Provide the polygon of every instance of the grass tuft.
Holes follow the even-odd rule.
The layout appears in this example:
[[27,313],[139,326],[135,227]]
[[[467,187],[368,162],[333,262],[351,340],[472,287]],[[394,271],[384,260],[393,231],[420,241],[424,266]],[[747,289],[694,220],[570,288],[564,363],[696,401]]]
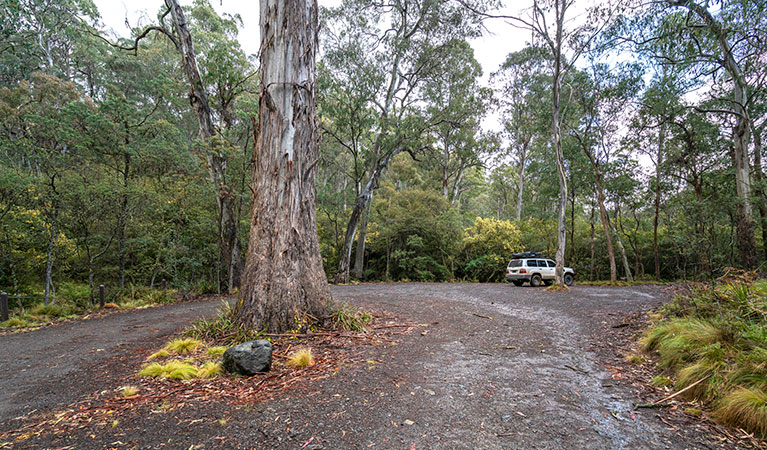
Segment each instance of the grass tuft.
[[217,317],[212,319],[200,319],[192,323],[192,325],[184,331],[184,335],[210,343],[233,345],[259,338],[260,332],[246,327],[237,322],[235,310],[227,301],[222,301],[221,307],[219,307]]
[[164,366],[158,363],[152,363],[147,365],[138,372],[138,376],[147,377],[157,377],[161,376],[164,372]]
[[165,364],[163,377],[178,380],[185,380],[192,379],[197,377],[197,369],[194,365],[184,362],[174,360]]
[[162,349],[150,355],[147,359],[149,360],[166,357],[170,355],[170,352],[164,349]]
[[197,369],[197,378],[207,379],[210,378],[215,378],[223,373],[223,366],[219,363],[210,361],[205,363]]
[[295,367],[306,367],[314,365],[315,361],[310,348],[304,348],[293,352],[288,358],[288,365]]
[[181,339],[175,339],[169,342],[165,345],[164,350],[176,354],[189,354],[195,352],[199,347],[203,345],[201,341],[193,338],[185,338]]
[[645,356],[634,354],[628,354],[630,355],[626,355],[626,357],[627,361],[633,364],[641,364],[645,362],[646,362],[647,358]]
[[29,322],[23,319],[17,317],[13,317],[8,320],[3,322],[0,322],[0,328],[25,327],[28,326]]
[[134,386],[124,386],[120,388],[120,395],[123,397],[131,397],[138,394],[139,390],[140,389]]
[[767,393],[759,389],[739,388],[730,393],[719,402],[715,411],[715,416],[724,423],[739,427],[744,427],[748,430],[756,432],[762,437],[767,436]]
[[227,347],[223,346],[215,346],[213,347],[209,347],[206,351],[207,355],[212,357],[216,357],[221,356],[224,354],[227,349]]
[[334,328],[352,331],[365,331],[365,326],[372,321],[372,315],[366,312],[360,311],[347,303],[342,303],[332,314],[333,324]]

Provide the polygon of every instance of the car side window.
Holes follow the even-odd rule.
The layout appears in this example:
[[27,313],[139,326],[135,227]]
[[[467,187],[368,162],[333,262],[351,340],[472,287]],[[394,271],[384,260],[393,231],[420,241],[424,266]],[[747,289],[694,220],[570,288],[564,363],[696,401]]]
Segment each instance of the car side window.
[[557,267],[556,266],[556,263],[554,261],[548,260],[547,259],[548,267],[553,268]]
[[536,260],[529,260],[526,262],[528,267],[538,267],[538,264]]
[[538,260],[538,267],[544,268],[547,267],[546,261],[544,260]]

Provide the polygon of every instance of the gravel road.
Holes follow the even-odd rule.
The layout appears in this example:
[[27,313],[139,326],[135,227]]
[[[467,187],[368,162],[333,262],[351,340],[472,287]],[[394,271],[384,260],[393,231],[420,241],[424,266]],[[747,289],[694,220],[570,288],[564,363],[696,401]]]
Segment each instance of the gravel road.
[[[374,346],[367,350],[367,363],[350,365],[337,373],[305,385],[280,398],[242,407],[220,404],[184,408],[183,416],[157,414],[135,421],[133,430],[114,435],[71,438],[74,448],[132,447],[144,448],[385,449],[497,449],[535,448],[556,449],[715,448],[706,436],[671,429],[656,417],[657,410],[632,411],[636,393],[628,381],[617,379],[607,369],[607,350],[626,316],[651,310],[668,299],[667,289],[655,285],[626,288],[577,286],[563,293],[503,284],[465,284],[395,283],[332,287],[334,297],[366,309],[386,312],[408,322],[437,323],[403,336],[397,346]],[[75,322],[18,335],[0,337],[0,364],[4,368],[0,383],[0,422],[33,409],[61,407],[96,389],[105,379],[81,380],[119,354],[156,348],[163,338],[199,315],[213,313],[217,302],[198,302],[119,314],[82,322]]]

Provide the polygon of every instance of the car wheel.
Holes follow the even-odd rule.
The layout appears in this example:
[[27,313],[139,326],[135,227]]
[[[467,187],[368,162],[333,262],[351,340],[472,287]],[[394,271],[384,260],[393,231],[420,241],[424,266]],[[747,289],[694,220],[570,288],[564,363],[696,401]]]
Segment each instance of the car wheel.
[[553,284],[553,281],[551,280],[544,280],[544,284],[547,286],[549,286]]
[[518,287],[523,285],[524,282],[520,280],[515,280],[514,279],[513,284]]
[[536,287],[540,286],[542,281],[542,279],[540,275],[536,274],[532,276],[530,282],[531,286]]
[[572,274],[568,273],[567,272],[564,276],[564,281],[565,285],[570,286],[573,284],[574,278]]

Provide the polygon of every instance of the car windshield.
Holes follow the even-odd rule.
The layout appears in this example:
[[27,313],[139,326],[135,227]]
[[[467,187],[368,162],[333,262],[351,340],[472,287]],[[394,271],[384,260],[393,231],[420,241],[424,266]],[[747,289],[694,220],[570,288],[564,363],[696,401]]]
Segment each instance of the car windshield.
[[521,267],[522,265],[522,260],[518,260],[511,260],[509,264],[509,267]]

